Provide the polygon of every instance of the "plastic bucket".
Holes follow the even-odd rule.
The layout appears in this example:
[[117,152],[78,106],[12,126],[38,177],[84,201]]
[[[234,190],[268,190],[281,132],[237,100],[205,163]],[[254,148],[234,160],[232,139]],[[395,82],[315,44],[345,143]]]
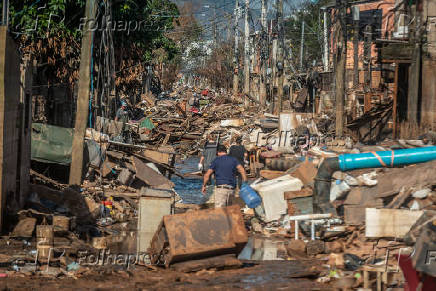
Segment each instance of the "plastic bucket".
[[247,184],[243,184],[239,192],[239,195],[249,208],[255,208],[260,205],[262,201],[261,198],[256,191]]

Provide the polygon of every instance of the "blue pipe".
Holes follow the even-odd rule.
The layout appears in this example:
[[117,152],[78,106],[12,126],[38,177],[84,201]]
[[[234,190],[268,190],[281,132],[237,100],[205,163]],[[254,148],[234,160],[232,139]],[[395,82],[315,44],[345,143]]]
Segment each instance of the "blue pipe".
[[391,151],[383,151],[354,154],[344,154],[334,158],[328,158],[323,161],[320,166],[314,183],[313,204],[314,213],[331,213],[336,214],[336,210],[330,202],[330,190],[332,174],[336,171],[347,171],[355,169],[389,167],[420,163],[436,160],[436,146],[408,149],[403,149]]
[[436,160],[436,146],[427,147],[406,149],[402,149],[391,151],[383,151],[371,152],[356,154],[343,154],[338,157],[340,169],[342,171],[347,171],[355,169],[389,167],[413,164],[431,161],[432,160]]

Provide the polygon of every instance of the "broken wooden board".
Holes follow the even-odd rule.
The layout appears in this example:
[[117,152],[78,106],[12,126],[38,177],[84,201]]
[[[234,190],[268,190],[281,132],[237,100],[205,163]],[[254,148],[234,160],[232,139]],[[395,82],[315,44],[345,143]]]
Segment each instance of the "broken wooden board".
[[392,201],[386,206],[386,208],[393,209],[397,209],[401,207],[401,206],[411,194],[412,193],[412,189],[407,189],[407,190],[403,187],[400,191],[400,193],[394,197]]
[[308,188],[303,188],[302,190],[298,191],[286,191],[284,192],[284,196],[285,200],[289,200],[291,199],[305,197],[309,197],[313,195],[313,193],[312,189]]
[[355,205],[344,205],[344,220],[345,224],[350,225],[363,225],[365,222],[365,218],[366,208],[365,206]]
[[174,183],[161,174],[157,172],[143,162],[137,157],[133,156],[132,158],[133,164],[136,170],[136,177],[150,186],[163,189],[170,189],[174,187]]
[[402,187],[408,189],[418,185],[422,187],[426,185],[436,184],[436,179],[434,173],[434,169],[436,166],[436,161],[399,168],[387,169],[385,173],[378,173],[377,178],[378,184],[373,187],[367,187],[363,186],[357,187],[353,187],[344,202],[347,205],[358,205],[372,207],[380,207],[378,205],[380,200],[377,199],[385,198],[399,193]]
[[226,254],[228,255],[223,255],[210,258],[203,259],[177,263],[172,265],[171,268],[179,272],[194,272],[199,271],[204,269],[219,268],[240,267],[242,266],[242,262],[238,260],[234,254]]
[[382,207],[384,206],[383,201],[381,198],[377,198],[375,197],[377,193],[375,187],[372,187],[361,186],[357,187],[352,187],[346,198],[344,202],[344,205],[357,205],[369,207]]
[[415,211],[404,209],[386,209],[366,208],[365,223],[365,236],[375,238],[380,237],[384,237],[403,238],[409,231],[414,224],[420,217],[424,212],[422,211]]
[[11,235],[11,237],[32,237],[33,231],[34,231],[37,220],[36,218],[23,218],[25,219],[21,219],[15,227]]
[[116,165],[116,164],[112,162],[107,159],[102,163],[102,165],[100,171],[103,178],[107,177],[111,172],[112,174],[112,170]]
[[152,150],[147,149],[143,151],[142,154],[146,159],[150,159],[151,161],[168,165],[170,160],[170,154]]
[[122,184],[129,186],[132,182],[133,180],[133,176],[132,172],[128,169],[124,168],[119,174],[117,178],[117,181]]
[[284,171],[266,170],[260,170],[260,176],[264,178],[269,180],[277,178],[281,176],[285,175],[285,173]]
[[299,164],[291,170],[288,170],[287,173],[294,177],[298,178],[302,181],[304,185],[312,185],[314,182],[314,178],[316,177],[318,170],[313,163],[307,160],[302,163]]

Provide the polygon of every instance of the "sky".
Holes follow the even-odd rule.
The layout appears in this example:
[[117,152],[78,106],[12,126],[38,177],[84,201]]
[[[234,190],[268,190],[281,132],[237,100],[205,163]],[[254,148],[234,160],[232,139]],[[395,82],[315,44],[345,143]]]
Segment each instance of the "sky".
[[[193,4],[194,9],[196,9],[195,16],[198,22],[205,28],[206,36],[211,37],[211,33],[213,24],[216,23],[221,34],[224,38],[229,24],[229,15],[233,14],[235,7],[235,0],[172,0],[180,6],[187,2],[189,2]],[[253,27],[259,27],[259,22],[261,10],[261,0],[250,0],[251,16],[250,25]],[[284,0],[284,16],[286,17],[290,15],[291,11],[298,8],[300,4],[306,1],[311,1],[309,0]],[[267,0],[268,6],[268,19],[274,18],[273,7],[275,0]],[[239,4],[241,8],[245,3],[245,0],[239,0]],[[215,4],[217,8],[216,11],[216,19],[214,16],[214,8]],[[240,25],[242,24],[243,16],[241,14]],[[233,25],[233,18],[230,23]]]

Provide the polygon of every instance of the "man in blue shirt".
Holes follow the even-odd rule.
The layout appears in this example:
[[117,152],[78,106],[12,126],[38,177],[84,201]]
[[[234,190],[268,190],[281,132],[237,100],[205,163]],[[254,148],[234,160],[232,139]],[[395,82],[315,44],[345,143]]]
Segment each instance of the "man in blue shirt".
[[214,192],[215,200],[215,208],[223,207],[228,206],[232,204],[232,199],[234,195],[234,190],[236,185],[236,181],[235,177],[237,172],[241,174],[242,180],[246,183],[247,179],[245,171],[243,167],[236,158],[227,155],[227,148],[223,145],[219,145],[217,148],[217,153],[218,157],[214,159],[212,163],[206,173],[204,177],[203,185],[202,190],[203,194],[206,193],[206,186],[211,176],[214,172],[215,176],[216,184]]

